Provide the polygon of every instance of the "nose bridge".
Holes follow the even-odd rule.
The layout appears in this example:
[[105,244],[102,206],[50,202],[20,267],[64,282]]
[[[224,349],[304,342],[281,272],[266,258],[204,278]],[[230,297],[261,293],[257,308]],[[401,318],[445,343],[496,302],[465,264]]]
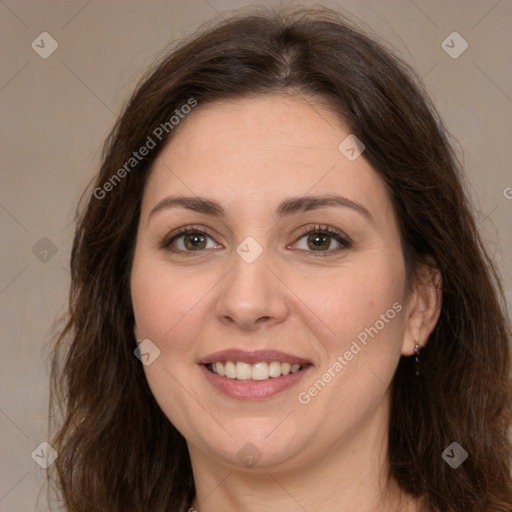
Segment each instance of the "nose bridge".
[[244,329],[251,329],[262,323],[274,323],[282,321],[286,316],[288,310],[285,289],[267,267],[272,265],[270,252],[261,245],[252,237],[247,237],[237,247],[233,255],[233,262],[232,269],[226,277],[223,291],[217,305],[217,314],[222,321],[232,321]]

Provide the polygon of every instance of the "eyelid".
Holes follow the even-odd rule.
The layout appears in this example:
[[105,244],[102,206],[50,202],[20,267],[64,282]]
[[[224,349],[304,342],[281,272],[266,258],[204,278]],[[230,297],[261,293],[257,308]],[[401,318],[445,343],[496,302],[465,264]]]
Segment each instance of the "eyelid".
[[311,224],[302,228],[299,234],[291,245],[295,245],[298,241],[306,235],[318,233],[321,234],[325,234],[334,239],[342,246],[336,249],[330,249],[323,251],[311,251],[300,249],[295,249],[307,253],[307,257],[326,257],[336,255],[342,251],[350,248],[353,246],[353,242],[349,236],[337,229],[327,225],[323,225],[315,224],[312,228]]
[[335,236],[335,235],[341,238],[348,243],[352,243],[352,240],[346,234],[339,230],[328,225],[324,225],[316,224],[313,225],[309,224],[309,225],[301,227],[297,239],[298,239],[307,234],[319,232],[317,233],[324,233],[329,234]]
[[[310,251],[302,249],[296,249],[302,252],[308,253],[308,255],[315,257],[331,256],[341,251],[352,247],[353,242],[346,234],[335,228],[325,225],[316,224],[312,225],[303,226],[291,246],[295,245],[300,239],[307,235],[317,233],[324,234],[334,239],[342,246],[336,249],[331,249],[323,251]],[[202,226],[192,225],[186,225],[173,231],[164,237],[163,241],[158,245],[162,249],[167,249],[176,253],[191,255],[198,255],[206,250],[205,249],[194,251],[186,251],[179,249],[170,249],[171,244],[177,239],[191,233],[196,233],[204,235],[212,239],[216,244],[220,245],[209,231],[209,229]]]
[[[208,229],[202,226],[192,225],[187,225],[182,227],[181,227],[174,230],[163,238],[162,242],[158,245],[162,249],[169,249],[169,247],[175,239],[190,233],[197,233],[205,235],[214,240],[217,245],[219,243],[215,241],[214,236]],[[178,252],[197,253],[194,251],[186,251],[176,250],[173,252]],[[201,252],[203,251],[196,251]]]

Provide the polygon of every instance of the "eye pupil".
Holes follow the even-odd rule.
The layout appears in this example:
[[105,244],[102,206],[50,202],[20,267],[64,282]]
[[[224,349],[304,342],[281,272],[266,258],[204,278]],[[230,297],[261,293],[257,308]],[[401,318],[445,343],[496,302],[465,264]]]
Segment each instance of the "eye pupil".
[[206,239],[204,235],[197,233],[192,234],[187,234],[184,238],[186,248],[190,250],[194,250],[203,249],[206,244]]
[[314,248],[318,249],[319,248],[323,250],[328,249],[330,245],[330,237],[326,235],[320,234],[316,233],[318,234],[312,234],[308,239],[308,244],[310,248]]

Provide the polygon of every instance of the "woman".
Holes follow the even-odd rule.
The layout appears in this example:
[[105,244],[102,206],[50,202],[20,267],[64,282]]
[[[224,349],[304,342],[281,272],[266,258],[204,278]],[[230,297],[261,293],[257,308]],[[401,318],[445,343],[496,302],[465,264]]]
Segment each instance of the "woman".
[[258,13],[232,18],[184,43],[163,59],[137,89],[106,143],[103,163],[78,224],[72,255],[72,284],[69,321],[54,350],[53,407],[64,404],[64,419],[52,441],[59,454],[55,476],[61,499],[69,511],[303,510],[384,511],[512,511],[511,448],[507,432],[511,422],[510,333],[498,277],[479,237],[464,189],[460,169],[436,112],[406,66],[331,11],[300,10],[292,13]]

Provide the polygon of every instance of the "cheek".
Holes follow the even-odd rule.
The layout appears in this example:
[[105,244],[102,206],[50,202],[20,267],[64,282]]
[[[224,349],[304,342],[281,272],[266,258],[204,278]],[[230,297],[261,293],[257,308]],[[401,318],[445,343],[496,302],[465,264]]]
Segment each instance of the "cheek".
[[355,417],[362,417],[377,406],[384,397],[393,377],[399,360],[404,330],[403,299],[405,272],[400,259],[387,258],[378,264],[367,261],[360,265],[339,269],[337,279],[325,280],[322,286],[308,284],[301,293],[308,298],[308,303],[321,320],[315,337],[321,340],[324,357],[318,374],[302,388],[301,403],[311,398],[320,414],[331,417],[334,410],[351,410]]
[[161,263],[154,258],[146,258],[143,254],[135,255],[131,276],[131,288],[137,340],[148,339],[158,347],[159,355],[148,365],[143,368],[149,385],[158,404],[176,428],[182,432],[187,431],[187,425],[194,423],[194,414],[200,414],[189,397],[197,394],[195,388],[198,376],[193,364],[196,349],[191,340],[198,339],[202,322],[199,316],[201,309],[202,299],[212,284],[204,274],[198,279],[189,279],[179,270],[170,271],[169,266]]
[[397,310],[402,310],[404,272],[401,266],[390,263],[378,266],[363,265],[339,270],[337,278],[330,277],[323,280],[303,281],[301,295],[308,298],[307,303],[321,320],[320,328],[325,330],[323,340],[329,340],[328,352],[337,352],[348,350],[352,341],[358,338],[363,341],[369,330],[375,334],[374,326],[379,333],[375,337],[399,341],[397,334],[401,329],[402,317]]
[[212,284],[207,274],[203,273],[199,276],[187,276],[179,270],[171,269],[169,265],[142,256],[135,258],[131,276],[131,284],[132,300],[138,337],[150,338],[162,344],[178,332],[183,333],[183,329],[193,329],[195,325],[201,325],[189,320],[194,316],[195,306],[200,307],[201,301]]
[[344,422],[335,411],[352,411],[353,425],[377,408],[386,395],[399,361],[404,329],[403,282],[405,275],[399,266],[391,264],[371,271],[369,266],[360,270],[353,269],[341,274],[336,282],[326,281],[322,290],[316,287],[303,288],[302,293],[309,298],[308,303],[321,319],[315,337],[321,340],[324,354],[321,367],[315,377],[301,388],[300,403],[310,403],[312,411],[316,411],[320,417],[326,417],[326,428],[330,425],[337,430]]

